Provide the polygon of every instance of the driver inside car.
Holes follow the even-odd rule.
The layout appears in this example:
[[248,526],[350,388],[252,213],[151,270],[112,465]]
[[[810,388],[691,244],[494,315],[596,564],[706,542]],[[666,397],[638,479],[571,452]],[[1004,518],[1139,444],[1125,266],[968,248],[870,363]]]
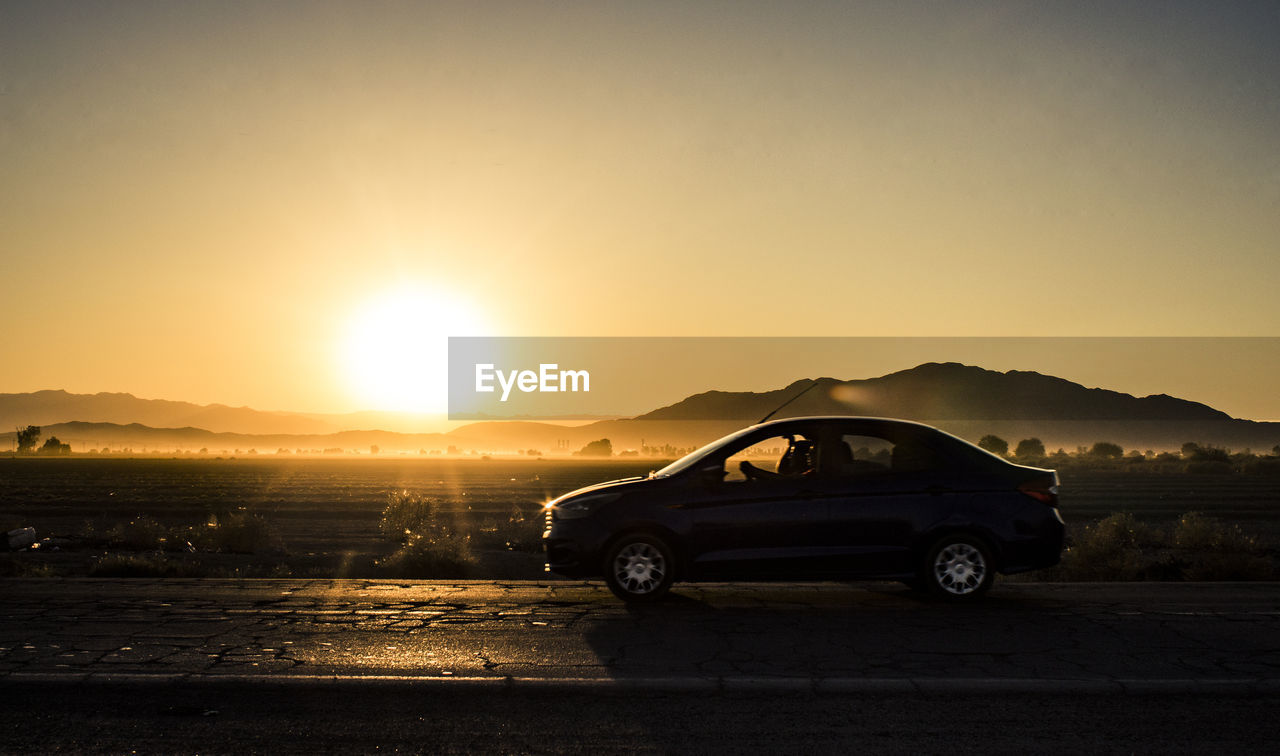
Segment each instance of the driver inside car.
[[791,478],[811,475],[817,470],[817,450],[815,442],[790,436],[788,440],[788,446],[777,466],[777,473],[754,466],[746,460],[739,463],[739,468],[747,480],[771,478]]

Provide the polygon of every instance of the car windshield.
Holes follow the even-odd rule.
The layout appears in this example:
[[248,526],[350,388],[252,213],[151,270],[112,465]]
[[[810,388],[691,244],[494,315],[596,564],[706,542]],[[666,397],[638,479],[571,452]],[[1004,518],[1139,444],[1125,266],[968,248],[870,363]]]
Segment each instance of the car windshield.
[[753,427],[749,427],[718,439],[692,452],[664,467],[650,476],[657,478],[665,478],[685,471],[694,466],[703,458],[712,452],[735,441],[755,429]]

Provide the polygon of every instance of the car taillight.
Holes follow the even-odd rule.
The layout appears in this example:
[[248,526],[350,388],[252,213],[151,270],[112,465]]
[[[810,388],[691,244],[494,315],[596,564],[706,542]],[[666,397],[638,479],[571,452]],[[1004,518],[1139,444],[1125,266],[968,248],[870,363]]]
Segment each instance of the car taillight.
[[1043,481],[1032,481],[1021,484],[1018,488],[1020,492],[1029,496],[1047,505],[1057,507],[1058,487],[1055,481],[1041,480]]

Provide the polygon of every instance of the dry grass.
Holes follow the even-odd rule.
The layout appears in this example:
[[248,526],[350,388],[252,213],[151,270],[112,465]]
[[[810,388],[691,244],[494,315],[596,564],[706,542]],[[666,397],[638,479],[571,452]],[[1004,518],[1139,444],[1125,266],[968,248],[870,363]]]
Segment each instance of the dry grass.
[[1059,567],[1037,573],[1040,579],[1077,581],[1194,580],[1273,580],[1279,577],[1274,560],[1256,538],[1247,534],[1237,525],[1224,523],[1197,512],[1183,514],[1170,528],[1158,528],[1142,522],[1129,513],[1113,514],[1073,535]]

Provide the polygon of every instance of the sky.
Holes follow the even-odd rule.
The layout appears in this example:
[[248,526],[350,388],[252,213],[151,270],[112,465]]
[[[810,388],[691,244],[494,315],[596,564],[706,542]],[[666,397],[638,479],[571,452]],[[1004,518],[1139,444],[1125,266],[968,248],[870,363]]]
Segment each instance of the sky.
[[[477,2],[0,2],[0,275],[7,298],[0,391],[127,391],[140,396],[312,412],[441,407],[445,336],[535,336],[1213,337],[1280,336],[1280,5],[1273,2]],[[1237,416],[1280,419],[1280,409],[1254,379],[1235,399]],[[1207,386],[1222,366],[1194,356]]]

